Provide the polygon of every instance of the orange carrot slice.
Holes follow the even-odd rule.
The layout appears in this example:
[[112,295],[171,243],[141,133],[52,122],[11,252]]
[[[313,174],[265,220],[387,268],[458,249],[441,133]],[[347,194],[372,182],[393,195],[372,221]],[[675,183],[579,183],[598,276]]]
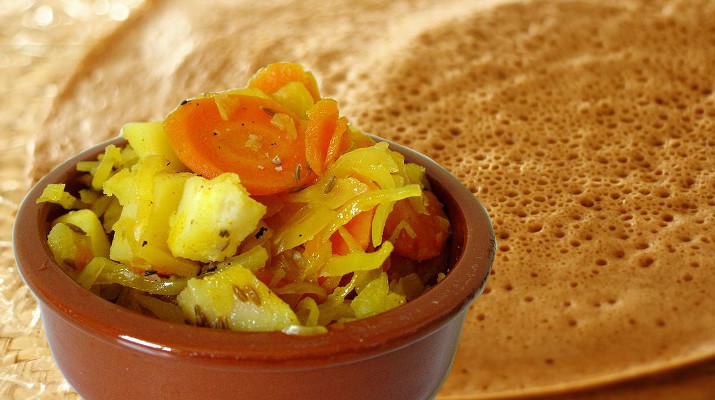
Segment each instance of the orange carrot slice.
[[[434,194],[428,191],[423,191],[423,196],[427,202],[426,207],[427,214],[417,212],[412,205],[409,198],[396,202],[392,211],[386,220],[383,239],[393,238],[394,252],[399,255],[417,261],[423,261],[435,257],[440,254],[449,235],[449,224],[442,205]],[[406,223],[409,227],[400,229],[400,224]]]
[[293,63],[274,63],[262,68],[249,80],[248,87],[258,89],[267,94],[272,94],[290,82],[298,82],[303,83],[315,101],[319,101],[320,97],[317,82],[313,74],[305,69],[302,65]]
[[347,125],[347,118],[339,116],[336,100],[325,98],[316,102],[307,112],[308,120],[305,124],[306,158],[313,171],[319,176],[343,153],[350,147],[352,138]]
[[[355,216],[348,222],[344,226],[345,228],[355,240],[362,250],[366,250],[370,244],[371,240],[372,223],[375,212],[375,208],[360,213]],[[330,239],[332,244],[333,254],[342,255],[348,254],[350,250],[348,245],[339,232],[336,232],[331,235]]]
[[242,183],[251,195],[265,195],[278,193],[305,186],[315,179],[315,174],[309,171],[305,151],[305,139],[297,117],[290,111],[277,102],[267,98],[242,94],[228,93],[188,100],[168,115],[164,122],[164,127],[173,149],[181,161],[193,171],[207,178],[212,178],[224,172],[238,173]]

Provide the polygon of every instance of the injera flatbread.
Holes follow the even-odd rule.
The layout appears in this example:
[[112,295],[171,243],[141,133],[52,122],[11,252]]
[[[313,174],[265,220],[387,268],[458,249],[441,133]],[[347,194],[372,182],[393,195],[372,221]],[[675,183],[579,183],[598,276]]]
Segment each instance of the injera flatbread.
[[486,290],[470,310],[451,374],[440,392],[439,399],[508,398],[591,387],[673,368],[715,356],[715,298],[709,293],[715,280],[715,93],[715,4],[708,1],[390,1],[353,0],[316,3],[286,0],[271,2],[152,1],[89,54],[61,92],[37,140],[34,177],[91,144],[117,135],[124,122],[161,119],[183,99],[204,92],[239,87],[260,67],[274,61],[294,61],[314,71],[324,95],[338,99],[342,113],[364,131],[403,143],[432,157],[456,175],[489,209],[500,246]]

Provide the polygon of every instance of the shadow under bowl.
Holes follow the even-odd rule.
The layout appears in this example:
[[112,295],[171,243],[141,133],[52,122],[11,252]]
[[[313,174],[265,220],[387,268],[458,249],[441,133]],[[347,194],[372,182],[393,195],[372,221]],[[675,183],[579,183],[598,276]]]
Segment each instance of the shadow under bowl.
[[487,212],[475,197],[451,174],[429,158],[401,145],[389,142],[390,148],[403,154],[406,160],[425,167],[434,192],[443,203],[452,225],[449,271],[444,279],[417,298],[393,310],[361,320],[331,325],[325,334],[307,336],[291,335],[278,332],[262,333],[234,332],[165,322],[122,308],[82,288],[63,272],[51,255],[45,239],[58,206],[35,202],[49,183],[71,182],[78,173],[75,168],[78,161],[95,159],[109,143],[124,144],[125,140],[118,138],[97,145],[64,162],[46,176],[27,194],[18,211],[13,233],[13,245],[18,268],[24,280],[38,300],[45,332],[54,360],[70,384],[84,399],[153,399],[166,398],[189,399],[234,398],[264,399],[425,399],[434,397],[450,371],[469,305],[481,294],[490,272],[496,248],[494,232]]

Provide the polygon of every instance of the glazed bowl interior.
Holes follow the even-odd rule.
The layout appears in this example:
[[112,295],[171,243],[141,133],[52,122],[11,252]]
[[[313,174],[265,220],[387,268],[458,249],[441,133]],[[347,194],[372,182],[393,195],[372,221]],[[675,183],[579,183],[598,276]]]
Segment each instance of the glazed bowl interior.
[[168,356],[189,357],[199,362],[244,364],[252,368],[281,369],[317,360],[339,363],[370,357],[387,350],[402,347],[432,332],[465,310],[482,291],[490,271],[496,246],[492,226],[484,208],[455,177],[426,156],[394,143],[389,143],[391,148],[403,154],[408,162],[416,163],[425,167],[434,192],[444,204],[453,228],[449,271],[443,280],[420,296],[404,305],[384,313],[357,321],[331,325],[327,333],[308,336],[292,335],[279,332],[261,333],[232,332],[164,322],[123,308],[103,299],[78,285],[53,260],[46,242],[50,221],[59,211],[58,206],[36,202],[44,187],[49,183],[71,182],[77,174],[75,167],[78,161],[94,158],[110,143],[123,144],[125,140],[118,138],[100,144],[63,163],[46,176],[29,193],[18,211],[13,237],[16,259],[22,277],[43,306],[61,315],[77,327],[113,343],[132,348],[140,352]]

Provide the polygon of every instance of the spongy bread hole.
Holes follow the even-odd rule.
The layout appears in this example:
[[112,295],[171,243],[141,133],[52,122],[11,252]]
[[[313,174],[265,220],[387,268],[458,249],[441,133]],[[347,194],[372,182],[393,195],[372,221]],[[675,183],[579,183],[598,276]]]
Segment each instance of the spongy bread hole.
[[[528,347],[530,358],[518,359],[521,366],[545,359],[551,373],[535,365],[536,379],[558,381],[561,374],[595,374],[613,365],[623,365],[623,353],[640,354],[638,350],[672,354],[682,350],[672,343],[673,335],[694,333],[677,325],[678,315],[668,301],[654,305],[650,291],[666,296],[692,296],[686,307],[703,306],[703,252],[713,258],[715,235],[712,208],[715,196],[715,99],[712,74],[704,65],[715,65],[715,54],[698,50],[712,46],[713,27],[693,13],[675,18],[646,7],[637,11],[652,18],[636,18],[626,9],[592,4],[540,4],[512,5],[422,34],[407,57],[382,70],[384,85],[371,88],[370,97],[390,107],[367,107],[359,113],[364,129],[421,150],[451,171],[489,208],[499,245],[494,272],[467,326],[492,339],[509,354],[521,351],[513,343]],[[499,382],[480,380],[478,372],[470,371],[450,377],[444,390],[447,394],[478,389],[531,378],[503,377]],[[461,353],[479,357],[478,335],[461,342]],[[596,341],[604,336],[638,338],[617,342],[605,349]],[[465,355],[455,361],[456,369],[476,364]],[[584,351],[596,359],[590,366],[581,365]],[[493,367],[501,362],[490,358],[483,365]],[[562,334],[578,346],[564,345]],[[501,332],[510,332],[510,339],[502,338]]]

